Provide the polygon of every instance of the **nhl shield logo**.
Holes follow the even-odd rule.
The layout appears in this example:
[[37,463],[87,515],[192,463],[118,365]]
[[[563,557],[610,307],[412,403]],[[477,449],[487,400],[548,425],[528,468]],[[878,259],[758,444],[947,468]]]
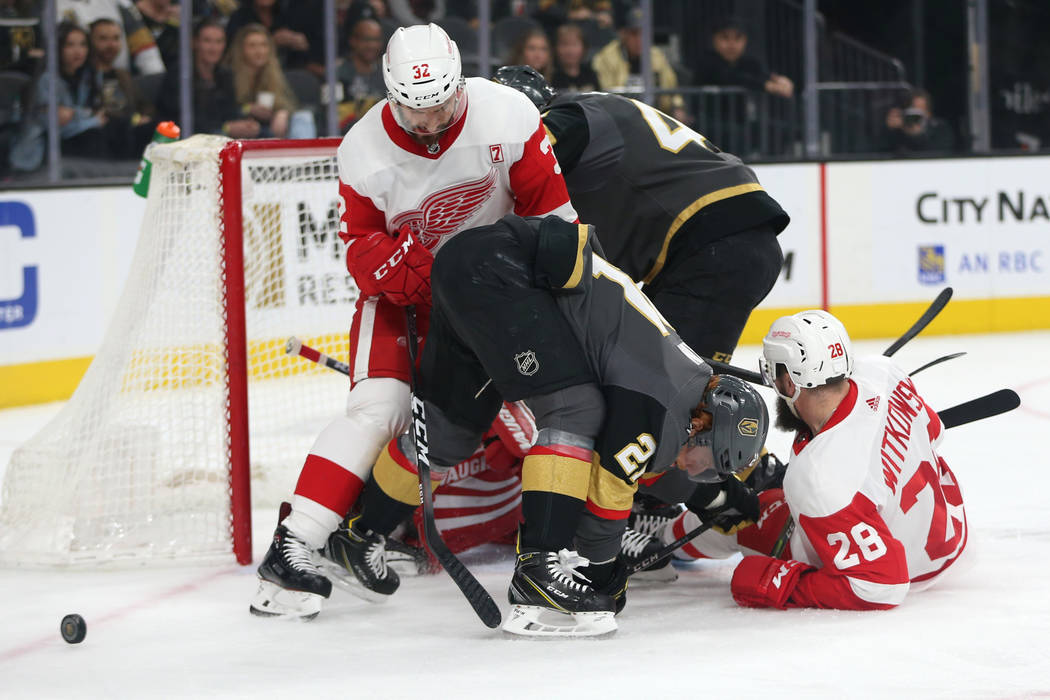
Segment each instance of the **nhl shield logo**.
[[532,350],[528,350],[517,354],[514,357],[519,373],[525,376],[532,376],[538,371],[539,365],[535,352]]

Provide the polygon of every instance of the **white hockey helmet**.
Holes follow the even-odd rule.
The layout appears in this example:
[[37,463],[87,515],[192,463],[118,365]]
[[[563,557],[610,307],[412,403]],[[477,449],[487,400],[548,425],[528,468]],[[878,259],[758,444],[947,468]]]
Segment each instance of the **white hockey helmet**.
[[794,403],[803,388],[812,388],[824,385],[835,379],[849,377],[852,373],[854,360],[850,339],[842,323],[829,313],[821,310],[809,310],[776,319],[763,341],[763,354],[759,361],[762,374],[769,385],[776,388],[775,380],[779,366],[784,366],[795,388],[792,396],[776,391],[794,409]]
[[[391,37],[382,60],[383,75],[391,108],[400,126],[411,133],[433,134],[442,131],[458,121],[465,109],[465,101],[462,97],[463,78],[460,54],[457,46],[440,26],[432,24],[397,28]],[[424,114],[432,119],[423,119]],[[441,118],[434,122],[434,116]]]

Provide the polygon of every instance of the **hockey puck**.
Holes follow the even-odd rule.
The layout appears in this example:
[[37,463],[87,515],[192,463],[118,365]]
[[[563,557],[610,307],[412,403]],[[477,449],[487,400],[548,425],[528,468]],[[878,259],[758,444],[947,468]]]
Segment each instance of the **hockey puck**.
[[77,644],[83,641],[86,635],[87,628],[85,620],[78,614],[70,614],[63,617],[60,627],[60,631],[63,639],[70,644]]

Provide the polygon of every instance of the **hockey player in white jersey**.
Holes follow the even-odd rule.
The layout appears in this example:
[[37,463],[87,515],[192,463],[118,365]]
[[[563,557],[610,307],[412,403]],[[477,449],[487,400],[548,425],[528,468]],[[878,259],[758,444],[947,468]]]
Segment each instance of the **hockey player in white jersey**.
[[[678,552],[688,557],[725,557],[739,550],[746,554],[732,576],[731,593],[739,605],[751,607],[811,607],[862,610],[891,608],[901,603],[909,591],[930,584],[962,555],[967,539],[967,524],[960,488],[946,461],[936,453],[944,431],[941,420],[922,398],[910,377],[888,358],[877,356],[854,359],[849,337],[839,320],[824,311],[807,311],[775,320],[763,342],[762,372],[778,393],[778,427],[797,430],[782,490],[763,491],[761,520],[730,538],[709,531]],[[694,515],[686,512],[663,533],[668,543],[697,524]],[[789,517],[797,523],[786,547],[778,557],[769,556]]]
[[[425,337],[429,323],[430,269],[434,254],[447,240],[466,228],[493,223],[510,212],[525,216],[556,215],[569,221],[576,220],[560,170],[535,106],[516,90],[479,78],[463,79],[458,47],[439,26],[432,24],[397,29],[390,40],[382,63],[388,98],[374,106],[348,133],[338,149],[340,234],[347,246],[347,266],[361,290],[350,332],[351,389],[345,414],[324,428],[307,456],[291,501],[292,511],[278,526],[270,550],[259,569],[260,586],[250,611],[266,615],[315,616],[332,586],[316,565],[313,554],[325,546],[361,493],[378,500],[368,511],[377,514],[391,511],[390,497],[369,479],[382,447],[409,427],[409,367],[404,306],[415,305],[420,335]],[[368,578],[374,590],[389,594],[398,588],[397,576],[384,565],[384,540],[363,523],[353,523],[326,552]],[[377,479],[398,479],[401,469],[388,460]],[[418,505],[418,492],[413,488],[409,497]]]

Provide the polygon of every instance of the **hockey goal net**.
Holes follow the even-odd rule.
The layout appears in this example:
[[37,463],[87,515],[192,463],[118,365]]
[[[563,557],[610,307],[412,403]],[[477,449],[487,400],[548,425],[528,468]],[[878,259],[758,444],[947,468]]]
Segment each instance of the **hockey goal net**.
[[197,136],[152,150],[153,169],[145,215],[128,279],[103,343],[72,398],[43,430],[15,451],[6,470],[0,500],[0,562],[19,565],[135,562],[198,559],[251,560],[251,505],[272,505],[291,494],[302,462],[318,430],[344,407],[348,383],[340,375],[284,353],[285,339],[295,334],[328,355],[345,358],[357,288],[346,272],[338,229],[336,138],[307,141],[231,141],[221,137]]

